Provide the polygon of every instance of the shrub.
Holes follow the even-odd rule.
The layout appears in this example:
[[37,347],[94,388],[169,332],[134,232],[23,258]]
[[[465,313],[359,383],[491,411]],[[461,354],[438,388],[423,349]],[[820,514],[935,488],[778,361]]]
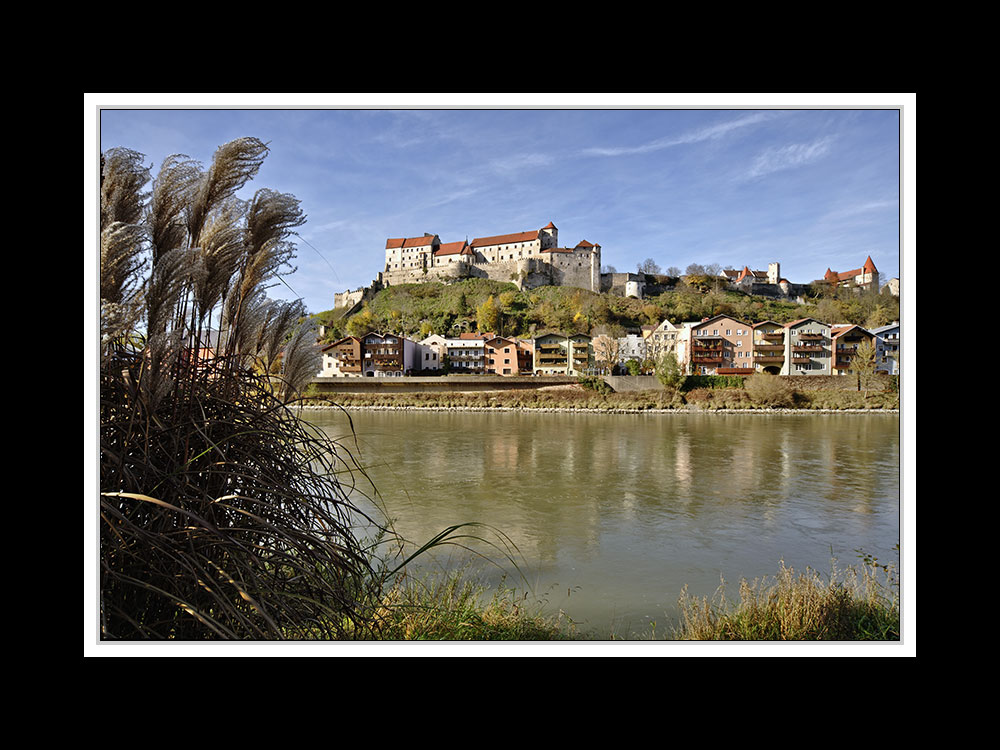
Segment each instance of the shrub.
[[579,376],[578,381],[585,389],[597,392],[602,394],[613,393],[613,389],[599,376]]
[[746,393],[754,403],[760,406],[775,408],[790,408],[795,405],[794,390],[779,376],[762,373],[758,373],[747,378],[744,385]]

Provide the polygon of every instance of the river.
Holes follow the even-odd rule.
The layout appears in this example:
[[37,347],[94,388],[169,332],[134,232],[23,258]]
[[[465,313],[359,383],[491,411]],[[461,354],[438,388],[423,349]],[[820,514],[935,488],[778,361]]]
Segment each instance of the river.
[[[354,437],[342,411],[307,411],[306,418],[343,443],[368,471],[398,532],[419,545],[449,525],[474,522],[501,530],[518,548],[517,565],[527,584],[508,565],[507,584],[527,586],[548,613],[564,612],[581,631],[597,639],[638,639],[668,635],[678,616],[677,600],[684,585],[691,595],[713,597],[723,579],[732,600],[740,578],[774,577],[782,562],[796,570],[829,573],[833,557],[841,568],[858,562],[859,549],[886,562],[899,562],[893,548],[900,540],[900,420],[898,414],[586,414],[514,412],[352,411]],[[464,564],[465,556],[456,550],[425,561],[423,566]],[[493,566],[483,566],[481,574],[494,583],[502,576]],[[358,491],[358,503],[368,508],[366,494]]]

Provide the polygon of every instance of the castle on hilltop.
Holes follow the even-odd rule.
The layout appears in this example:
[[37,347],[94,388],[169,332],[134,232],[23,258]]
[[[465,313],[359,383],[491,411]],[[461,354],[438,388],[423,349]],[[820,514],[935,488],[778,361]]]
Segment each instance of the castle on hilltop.
[[[557,226],[550,222],[540,229],[443,243],[437,234],[426,233],[418,237],[390,238],[386,240],[384,264],[370,286],[335,294],[334,306],[355,309],[387,286],[431,282],[449,283],[472,278],[481,278],[514,283],[522,290],[551,285],[575,287],[594,292],[641,298],[672,289],[673,279],[658,274],[601,272],[601,245],[582,240],[572,247],[560,246]],[[783,299],[798,299],[807,291],[809,284],[794,284],[781,276],[779,263],[771,262],[767,271],[754,271],[745,265],[742,271],[725,270],[720,273],[730,288],[750,294]],[[838,274],[828,269],[824,278],[827,283],[878,289],[878,273],[869,255],[862,268]]]
[[601,246],[583,239],[573,247],[560,246],[557,227],[551,222],[541,229],[476,238],[471,241],[442,242],[437,234],[428,234],[412,238],[391,238],[386,241],[384,266],[376,281],[383,286],[431,281],[449,282],[467,278],[484,278],[517,284],[522,290],[545,285],[573,286],[597,292],[600,288]]
[[851,270],[843,272],[837,272],[827,269],[823,281],[835,286],[879,290],[879,273],[869,255],[861,268]]

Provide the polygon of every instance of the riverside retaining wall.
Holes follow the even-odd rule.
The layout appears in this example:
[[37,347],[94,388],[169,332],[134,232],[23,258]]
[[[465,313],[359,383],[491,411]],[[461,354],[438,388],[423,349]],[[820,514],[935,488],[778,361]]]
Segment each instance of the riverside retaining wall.
[[458,375],[454,376],[410,377],[316,378],[311,382],[316,393],[377,393],[386,395],[396,393],[436,393],[535,389],[543,387],[578,383],[577,377],[555,376],[521,376],[515,377]]

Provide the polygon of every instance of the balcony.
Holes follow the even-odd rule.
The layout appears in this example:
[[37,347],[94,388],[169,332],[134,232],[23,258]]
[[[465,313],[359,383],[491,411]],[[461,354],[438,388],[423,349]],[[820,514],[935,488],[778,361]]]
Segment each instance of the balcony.
[[784,352],[784,344],[755,344],[754,349],[755,351],[768,352]]
[[692,362],[696,364],[721,364],[725,361],[720,352],[718,355],[692,355]]
[[826,351],[820,344],[796,344],[791,347],[793,352],[799,352],[820,353]]
[[780,331],[774,331],[772,332],[765,332],[761,334],[761,338],[768,340],[775,340],[784,341],[784,332]]
[[774,363],[776,364],[784,362],[784,355],[754,355],[754,362],[757,363],[767,364]]
[[820,333],[800,333],[797,338],[801,341],[821,341],[825,340],[825,336]]

